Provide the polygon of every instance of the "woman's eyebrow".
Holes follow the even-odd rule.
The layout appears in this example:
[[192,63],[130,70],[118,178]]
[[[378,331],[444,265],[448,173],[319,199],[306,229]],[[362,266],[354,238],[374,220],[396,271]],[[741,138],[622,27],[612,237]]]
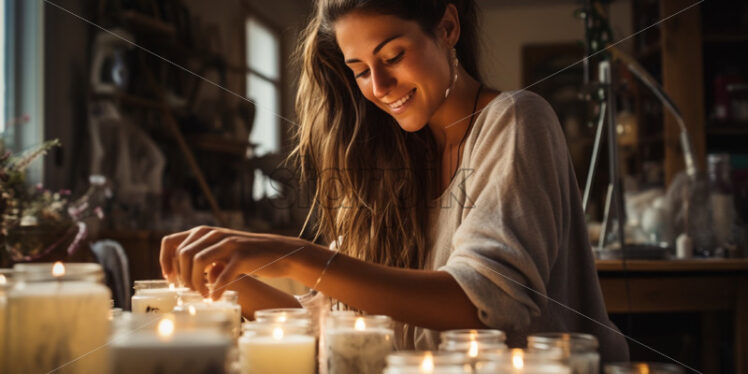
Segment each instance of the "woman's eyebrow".
[[[388,43],[393,40],[399,38],[403,36],[403,34],[397,34],[387,38],[374,48],[372,54],[375,55]],[[353,63],[362,62],[358,59],[348,59],[344,61],[346,64]]]

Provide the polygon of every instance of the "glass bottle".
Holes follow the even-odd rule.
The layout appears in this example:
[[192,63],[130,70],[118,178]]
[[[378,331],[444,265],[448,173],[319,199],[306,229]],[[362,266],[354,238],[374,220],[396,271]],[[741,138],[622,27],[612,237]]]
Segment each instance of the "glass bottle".
[[708,170],[710,186],[710,203],[712,218],[712,224],[716,247],[715,254],[719,257],[734,257],[736,250],[736,246],[734,232],[737,215],[734,200],[734,192],[731,177],[730,158],[730,154],[708,154]]

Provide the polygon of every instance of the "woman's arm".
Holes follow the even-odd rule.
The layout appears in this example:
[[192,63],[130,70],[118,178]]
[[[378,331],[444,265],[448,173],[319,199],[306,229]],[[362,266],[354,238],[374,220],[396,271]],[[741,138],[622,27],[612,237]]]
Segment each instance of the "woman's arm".
[[[207,296],[209,292],[203,277],[205,269],[218,265],[221,270],[215,281],[213,297],[219,297],[225,286],[243,274],[254,274],[270,277],[288,277],[313,288],[333,253],[325,247],[300,239],[268,234],[252,234],[213,228],[195,228],[189,232],[170,235],[162,240],[161,261],[163,272],[169,279],[180,278],[189,281],[184,283]],[[329,266],[317,287],[318,290],[354,308],[371,313],[388,315],[399,321],[436,330],[459,328],[477,328],[484,327],[477,314],[477,310],[453,277],[446,272],[395,268],[364,262],[339,253]],[[261,309],[254,304],[246,309]]]
[[241,306],[242,313],[245,318],[254,319],[254,314],[256,310],[279,308],[299,308],[301,306],[295,297],[287,293],[270,286],[263,282],[252,277],[248,276],[242,274],[226,286],[224,290],[232,290],[237,291],[239,298],[238,302]]

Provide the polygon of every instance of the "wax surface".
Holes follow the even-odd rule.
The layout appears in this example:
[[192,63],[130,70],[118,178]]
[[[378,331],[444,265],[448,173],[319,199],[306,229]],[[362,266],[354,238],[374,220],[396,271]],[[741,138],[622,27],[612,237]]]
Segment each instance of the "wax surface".
[[312,336],[292,335],[278,339],[268,336],[259,337],[253,336],[243,336],[239,341],[242,374],[314,374],[316,367],[315,350],[315,340]]

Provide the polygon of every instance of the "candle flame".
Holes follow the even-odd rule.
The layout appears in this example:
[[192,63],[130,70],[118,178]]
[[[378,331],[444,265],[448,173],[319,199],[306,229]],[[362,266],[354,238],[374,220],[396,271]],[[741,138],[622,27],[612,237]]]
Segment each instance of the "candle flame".
[[170,283],[169,286],[169,290],[175,290],[175,286],[174,283]]
[[65,268],[62,262],[58,261],[54,263],[52,270],[52,275],[56,277],[59,277],[65,275]]
[[287,318],[285,314],[281,315],[276,318],[276,321],[281,323],[286,322]]
[[355,322],[355,327],[354,325],[355,330],[362,331],[366,329],[366,325],[364,320],[362,317],[358,317]]
[[524,362],[522,352],[519,350],[515,350],[512,355],[512,361],[514,368],[518,369],[522,369],[524,366]]
[[0,274],[0,275],[0,285],[5,285],[7,284],[7,280],[5,276],[6,275]]
[[431,352],[426,352],[423,360],[421,365],[420,366],[420,370],[423,372],[433,372],[434,368],[434,366],[433,357]]
[[468,356],[472,358],[474,358],[478,356],[478,343],[474,340],[470,342],[470,344],[468,352]]
[[213,300],[210,298],[204,298],[203,301],[204,303],[211,304],[213,303]]
[[637,368],[640,374],[650,374],[649,365],[645,364],[639,364],[638,366],[637,364]]
[[163,318],[158,324],[157,328],[159,336],[163,338],[167,338],[171,337],[174,332],[175,326],[174,327],[174,323],[171,319],[165,318]]
[[274,339],[279,340],[283,338],[284,334],[283,329],[279,327],[276,327],[273,331],[273,335]]
[[194,306],[192,305],[191,304],[188,308],[189,314],[193,316],[197,315],[196,314],[196,310]]

